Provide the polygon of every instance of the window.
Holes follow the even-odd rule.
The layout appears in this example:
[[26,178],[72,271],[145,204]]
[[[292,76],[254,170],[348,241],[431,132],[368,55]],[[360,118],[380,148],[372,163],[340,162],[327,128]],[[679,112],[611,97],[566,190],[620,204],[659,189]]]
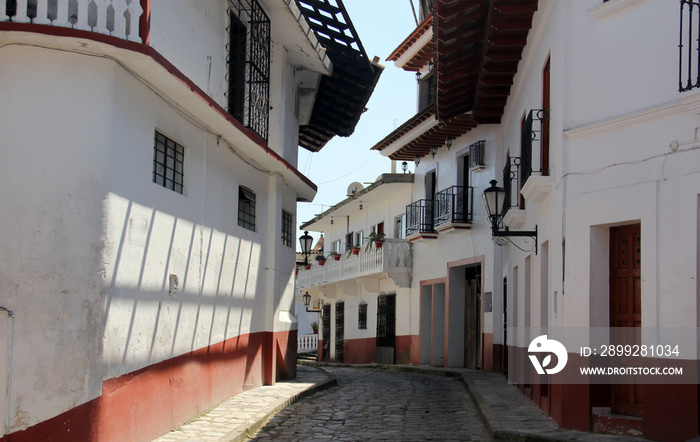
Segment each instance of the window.
[[367,329],[367,304],[365,303],[361,303],[358,307],[358,329]]
[[245,126],[267,140],[269,127],[270,59],[271,25],[270,20],[259,4],[258,0],[229,0],[229,26],[228,79],[229,83],[228,98],[228,112]]
[[341,240],[337,240],[332,243],[332,251],[339,254],[344,250],[341,250]]
[[355,232],[355,239],[354,243],[353,243],[355,247],[361,247],[364,241],[364,232],[362,231],[357,231],[359,232]]
[[183,195],[183,187],[184,177],[183,173],[184,165],[184,147],[160,133],[156,130],[155,135],[153,165],[153,182]]
[[293,247],[292,231],[293,219],[292,214],[282,209],[282,244],[288,247]]
[[405,229],[406,223],[406,215],[405,213],[395,217],[395,226],[394,237],[398,239],[403,239],[406,235]]
[[418,84],[419,93],[418,100],[418,111],[425,109],[429,105],[435,102],[435,76],[432,72],[420,80]]
[[346,244],[346,251],[351,249],[353,245],[353,240],[354,236],[353,232],[349,232],[348,235],[347,233],[345,238]]
[[255,231],[255,225],[256,217],[255,213],[256,199],[255,193],[251,190],[243,186],[239,186],[239,194],[238,217],[238,225],[251,231]]

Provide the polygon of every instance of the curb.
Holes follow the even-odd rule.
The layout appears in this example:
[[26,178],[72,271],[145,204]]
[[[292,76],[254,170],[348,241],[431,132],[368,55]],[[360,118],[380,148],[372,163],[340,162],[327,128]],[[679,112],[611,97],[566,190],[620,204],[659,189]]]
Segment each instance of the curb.
[[264,416],[256,420],[252,420],[245,424],[245,429],[242,431],[239,429],[232,431],[224,436],[221,440],[236,442],[241,442],[249,440],[253,438],[256,432],[260,430],[273,416],[283,410],[284,408],[318,392],[337,386],[337,380],[334,376],[330,375],[320,367],[315,367],[327,374],[325,379],[320,381],[303,391],[289,398],[280,401],[272,408],[268,410]]

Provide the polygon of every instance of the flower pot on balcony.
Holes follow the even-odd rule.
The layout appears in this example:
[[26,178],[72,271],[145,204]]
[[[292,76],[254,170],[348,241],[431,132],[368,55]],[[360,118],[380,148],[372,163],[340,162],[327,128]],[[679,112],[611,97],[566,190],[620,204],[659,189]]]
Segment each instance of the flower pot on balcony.
[[383,242],[383,240],[375,240],[375,247],[378,248],[382,248]]
[[318,260],[318,263],[320,266],[324,266],[325,262],[325,260]]
[[341,257],[341,255],[337,253],[331,253],[331,255],[335,261],[339,261]]
[[360,248],[358,247],[352,247],[352,253],[353,255],[357,255],[359,254]]
[[311,266],[311,264],[305,264],[305,270],[310,270]]

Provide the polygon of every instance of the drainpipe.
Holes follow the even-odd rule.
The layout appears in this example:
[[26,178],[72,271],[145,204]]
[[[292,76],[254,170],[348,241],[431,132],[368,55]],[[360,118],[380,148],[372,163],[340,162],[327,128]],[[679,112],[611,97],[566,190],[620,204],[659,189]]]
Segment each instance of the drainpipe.
[[13,344],[14,320],[14,312],[0,305],[0,311],[3,311],[8,317],[10,321],[10,330],[8,334],[8,351],[6,388],[5,409],[5,424],[4,431],[5,435],[2,439],[9,440],[10,415],[11,395],[11,379]]

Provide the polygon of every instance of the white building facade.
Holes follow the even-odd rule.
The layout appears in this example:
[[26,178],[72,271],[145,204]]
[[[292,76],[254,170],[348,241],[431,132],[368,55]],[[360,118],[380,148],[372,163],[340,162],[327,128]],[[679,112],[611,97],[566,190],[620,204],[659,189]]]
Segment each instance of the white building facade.
[[294,308],[294,279],[296,202],[313,200],[317,187],[296,169],[300,133],[310,128],[323,76],[330,77],[334,67],[306,17],[313,9],[290,1],[248,0],[171,2],[164,0],[63,1],[1,0],[0,5],[0,77],[5,85],[0,92],[0,138],[5,156],[0,166],[4,205],[0,307],[0,388],[4,393],[0,408],[3,434],[16,440],[150,440],[243,390],[296,376],[296,324]]
[[405,237],[405,206],[410,200],[413,184],[413,174],[405,173],[384,174],[366,188],[359,183],[352,183],[348,189],[348,197],[316,217],[302,224],[300,228],[323,233],[324,246],[322,253],[312,260],[308,269],[299,268],[296,282],[298,291],[311,297],[311,304],[319,310],[319,360],[352,363],[410,363],[412,339],[410,333],[410,286],[412,278],[412,245]]
[[[450,3],[438,0],[424,3],[425,19],[388,59],[419,76],[419,113],[373,147],[397,161],[417,159],[415,187],[407,215],[413,250],[413,279],[411,287],[411,334],[416,343],[412,363],[477,368],[507,373],[531,399],[566,428],[637,435],[660,440],[686,440],[698,436],[698,387],[687,383],[630,381],[630,387],[595,383],[537,382],[527,349],[536,332],[619,327],[641,330],[641,344],[651,342],[647,333],[675,329],[693,339],[698,325],[698,259],[700,143],[698,139],[697,85],[697,24],[698,5],[682,2],[608,0]],[[481,196],[494,178],[508,195],[505,217],[499,218],[500,231],[531,233],[520,237],[494,237]],[[695,370],[695,349],[688,347],[677,363]],[[587,365],[577,349],[568,348],[569,365]],[[455,198],[467,201],[467,211],[455,210]],[[463,211],[471,216],[454,218]]]

